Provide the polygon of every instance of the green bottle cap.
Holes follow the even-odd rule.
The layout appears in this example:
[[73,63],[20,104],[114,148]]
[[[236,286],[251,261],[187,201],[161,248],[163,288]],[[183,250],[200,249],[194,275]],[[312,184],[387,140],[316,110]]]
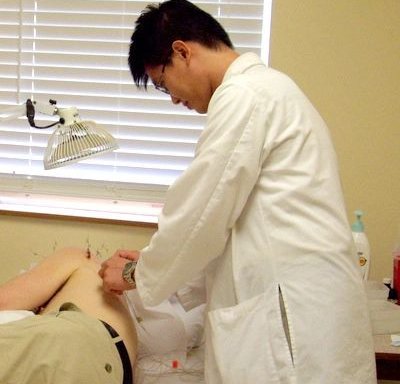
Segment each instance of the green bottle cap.
[[360,233],[360,232],[364,232],[364,225],[362,221],[363,211],[361,210],[357,210],[353,212],[356,216],[356,220],[351,226],[352,231]]

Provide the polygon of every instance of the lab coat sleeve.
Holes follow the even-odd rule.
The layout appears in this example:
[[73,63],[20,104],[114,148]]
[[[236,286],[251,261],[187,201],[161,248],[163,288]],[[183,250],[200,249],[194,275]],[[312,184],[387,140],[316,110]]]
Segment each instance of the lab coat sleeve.
[[186,283],[185,285],[176,292],[176,296],[181,304],[185,311],[189,311],[196,307],[206,303],[205,275],[202,272],[199,276]]
[[214,94],[210,102],[206,127],[199,140],[193,162],[168,191],[165,206],[159,218],[159,226],[148,246],[143,250],[135,273],[138,291],[143,302],[148,305],[156,305],[176,291],[200,272],[214,259],[222,253],[229,238],[232,227],[242,211],[258,177],[263,162],[268,150],[265,146],[265,126],[269,115],[267,102],[256,96],[254,91],[237,79],[223,84]]

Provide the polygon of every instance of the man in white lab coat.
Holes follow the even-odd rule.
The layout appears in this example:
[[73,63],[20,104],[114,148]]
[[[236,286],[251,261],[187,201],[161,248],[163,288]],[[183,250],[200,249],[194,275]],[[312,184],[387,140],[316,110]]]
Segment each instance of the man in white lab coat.
[[[365,297],[344,206],[335,153],[325,123],[299,88],[286,76],[268,67],[253,53],[239,54],[234,50],[227,34],[212,17],[185,0],[172,0],[147,8],[137,21],[130,48],[129,64],[135,82],[139,87],[151,80],[156,88],[169,94],[173,103],[207,114],[207,123],[200,137],[193,162],[168,191],[165,205],[159,219],[159,228],[146,248],[139,252],[117,254],[104,264],[100,272],[106,290],[118,292],[135,287],[145,305],[157,305],[199,273],[205,272],[207,301],[205,378],[207,383],[371,384],[376,382],[372,336]],[[189,289],[182,302],[193,308],[197,303]],[[138,260],[128,264],[126,258]]]

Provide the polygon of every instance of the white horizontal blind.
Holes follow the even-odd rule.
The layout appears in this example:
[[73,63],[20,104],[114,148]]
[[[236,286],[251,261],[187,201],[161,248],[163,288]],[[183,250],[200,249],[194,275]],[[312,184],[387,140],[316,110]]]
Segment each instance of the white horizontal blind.
[[[82,120],[93,120],[107,129],[117,140],[120,148],[115,152],[92,158],[66,167],[44,171],[42,159],[52,129],[40,130],[29,127],[25,118],[0,123],[0,190],[12,184],[23,190],[38,189],[43,193],[82,194],[88,196],[117,195],[121,197],[138,198],[128,191],[144,190],[162,191],[175,180],[191,161],[196,142],[204,123],[204,117],[171,103],[169,97],[149,87],[148,91],[137,90],[132,80],[127,64],[128,47],[135,20],[149,1],[84,0],[0,0],[0,110],[25,102],[29,98],[44,102],[54,98],[61,107],[77,106]],[[263,25],[263,14],[271,2],[262,0],[205,0],[193,2],[216,17],[227,30],[238,52],[253,51],[260,54],[262,45],[268,42],[269,36],[263,38],[262,33],[270,30]],[[36,115],[36,125],[47,125],[52,117]]]

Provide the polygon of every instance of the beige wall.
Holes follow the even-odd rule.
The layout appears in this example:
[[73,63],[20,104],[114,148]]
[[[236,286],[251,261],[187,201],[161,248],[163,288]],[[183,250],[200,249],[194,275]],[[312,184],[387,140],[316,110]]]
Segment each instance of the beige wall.
[[[400,232],[399,210],[400,180],[399,174],[400,164],[400,105],[400,0],[274,0],[271,48],[271,65],[289,74],[303,89],[328,123],[337,149],[348,210],[351,219],[353,209],[360,208],[366,211],[365,221],[372,248],[371,277],[378,279],[391,274],[391,250]],[[0,254],[1,259],[0,282],[48,254],[55,247],[75,244],[84,246],[88,243],[104,257],[117,248],[140,248],[146,244],[154,230],[149,228],[63,220],[0,215]]]
[[145,246],[155,229],[153,228],[126,225],[108,224],[84,221],[55,219],[51,218],[28,217],[0,215],[0,259],[1,263],[0,274],[0,283],[24,269],[29,268],[31,264],[37,262],[57,248],[68,246],[90,247],[91,251],[97,254],[102,258],[107,258],[117,249],[140,249]]
[[270,62],[272,66],[290,75],[302,88],[320,112],[330,127],[338,155],[349,219],[353,220],[353,210],[361,208],[366,212],[365,223],[372,250],[371,278],[380,279],[385,276],[391,276],[391,251],[397,238],[400,242],[400,0],[274,0]]

